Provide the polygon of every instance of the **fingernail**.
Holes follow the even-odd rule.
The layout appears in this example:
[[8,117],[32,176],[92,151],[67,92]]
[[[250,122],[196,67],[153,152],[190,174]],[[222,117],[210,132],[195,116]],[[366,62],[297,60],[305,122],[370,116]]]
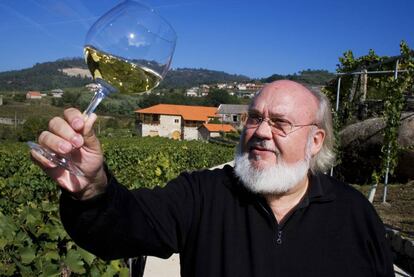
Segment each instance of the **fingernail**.
[[65,153],[69,152],[72,148],[72,145],[69,144],[64,142],[60,142],[58,146],[59,150],[64,153]]
[[72,125],[75,129],[79,129],[82,128],[83,124],[83,121],[79,118],[77,118],[73,120]]
[[82,145],[83,141],[82,142],[82,137],[78,134],[76,134],[72,139],[71,141],[74,146],[79,147]]

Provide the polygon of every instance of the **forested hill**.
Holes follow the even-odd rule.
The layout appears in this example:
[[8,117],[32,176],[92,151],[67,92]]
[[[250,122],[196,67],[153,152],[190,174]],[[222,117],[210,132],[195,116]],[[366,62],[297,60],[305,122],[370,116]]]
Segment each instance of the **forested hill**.
[[[93,81],[90,77],[86,77],[87,69],[83,59],[81,58],[73,58],[71,59],[62,59],[52,62],[39,63],[28,69],[0,72],[0,91],[20,91],[35,90],[44,91],[59,88],[76,87],[80,87]],[[169,72],[160,87],[165,88],[187,88],[206,84],[258,81],[267,82],[279,79],[289,79],[313,85],[323,85],[327,81],[332,78],[333,74],[323,70],[307,70],[299,72],[299,74],[287,75],[281,75],[275,74],[267,78],[259,80],[253,80],[247,76],[230,74],[224,72],[204,69],[182,68],[177,68]],[[62,69],[69,69],[71,76],[61,71]]]
[[179,68],[170,71],[167,75],[165,79],[161,84],[161,87],[172,88],[188,88],[193,86],[197,86],[203,84],[227,83],[234,82],[247,82],[251,80],[249,77],[241,75],[235,75],[226,73],[221,71],[217,71],[204,69]]
[[91,79],[77,76],[70,76],[60,71],[60,69],[67,68],[87,68],[82,58],[75,58],[73,59],[63,59],[52,62],[38,63],[33,66],[33,67],[21,70],[0,72],[0,91],[23,90],[47,90],[59,88],[74,87],[79,87],[91,82]]
[[[39,63],[30,68],[21,70],[0,72],[0,91],[21,90],[48,90],[58,88],[75,87],[79,87],[91,82],[90,78],[75,74],[71,77],[60,70],[64,69],[73,68],[84,69],[88,69],[82,58],[73,58],[71,59],[62,59],[52,62]],[[240,75],[234,75],[218,71],[203,69],[197,69],[184,68],[171,70],[169,71],[165,79],[161,84],[161,87],[168,88],[187,88],[204,84],[232,82],[247,82],[251,78]]]
[[298,74],[294,74],[284,75],[275,74],[267,78],[263,78],[261,81],[265,83],[271,82],[276,80],[287,79],[310,85],[323,85],[335,77],[336,76],[332,73],[331,73],[326,70],[314,70],[309,69],[301,71]]

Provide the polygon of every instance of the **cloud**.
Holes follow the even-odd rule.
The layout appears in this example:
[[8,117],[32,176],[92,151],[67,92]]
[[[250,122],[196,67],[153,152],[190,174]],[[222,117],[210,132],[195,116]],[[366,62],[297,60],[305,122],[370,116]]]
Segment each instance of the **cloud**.
[[140,47],[144,47],[149,46],[149,43],[144,39],[140,39],[140,37],[133,33],[130,33],[128,37],[128,45],[131,46]]

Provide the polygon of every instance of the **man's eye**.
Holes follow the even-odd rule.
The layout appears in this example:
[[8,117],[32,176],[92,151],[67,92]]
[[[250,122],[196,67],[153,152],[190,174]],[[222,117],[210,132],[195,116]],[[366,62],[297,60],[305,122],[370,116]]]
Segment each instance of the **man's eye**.
[[248,116],[250,117],[248,118],[250,118],[254,120],[260,120],[261,117],[259,115],[253,114]]
[[289,122],[279,119],[272,119],[271,121],[273,122],[275,126],[282,127],[282,128],[287,127],[290,125]]
[[285,122],[277,118],[273,118],[270,120],[274,123],[279,125],[285,123]]

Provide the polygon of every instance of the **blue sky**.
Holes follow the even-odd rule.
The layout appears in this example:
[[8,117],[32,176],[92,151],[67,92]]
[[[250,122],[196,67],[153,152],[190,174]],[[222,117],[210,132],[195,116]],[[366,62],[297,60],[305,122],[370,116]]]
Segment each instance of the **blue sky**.
[[[374,49],[378,54],[391,56],[399,54],[399,44],[401,40],[407,41],[410,47],[414,49],[414,0],[351,0],[347,1],[321,0],[238,0],[141,0],[146,4],[152,6],[176,28],[178,39],[172,67],[206,68],[236,74],[241,74],[256,78],[269,76],[276,73],[281,74],[293,73],[306,69],[324,69],[334,72],[340,56],[347,50],[352,50],[356,56],[367,54],[369,49]],[[97,18],[122,0],[0,0],[0,71],[19,69],[30,67],[38,62],[52,61],[60,58],[81,56],[85,36],[89,28]]]

